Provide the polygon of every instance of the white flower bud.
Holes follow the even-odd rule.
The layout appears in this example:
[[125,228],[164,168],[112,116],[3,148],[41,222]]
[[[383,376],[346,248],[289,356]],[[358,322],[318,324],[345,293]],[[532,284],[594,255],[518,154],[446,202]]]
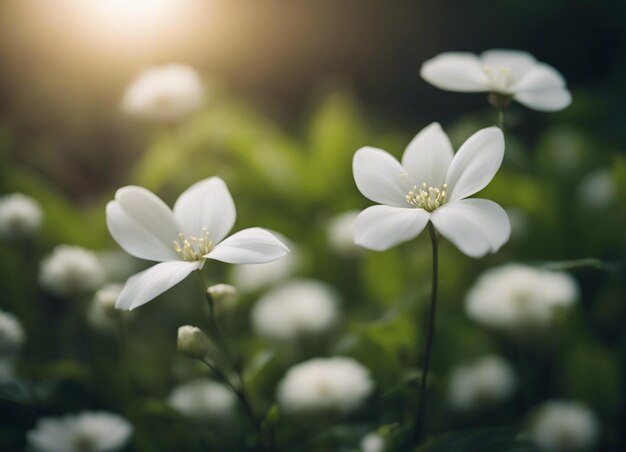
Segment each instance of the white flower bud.
[[63,245],[58,245],[49,255],[41,261],[39,278],[42,285],[53,293],[61,296],[82,295],[93,291],[103,283],[104,273],[97,256],[93,252],[77,246]]
[[179,351],[186,356],[193,359],[203,359],[208,354],[210,347],[210,343],[208,337],[198,328],[190,325],[180,326],[178,330],[177,345]]
[[0,197],[0,237],[7,239],[17,239],[26,237],[31,235],[39,229],[42,219],[42,210],[40,204],[32,198],[19,193],[12,194]]
[[212,286],[207,289],[207,292],[212,299],[215,305],[215,308],[218,314],[232,310],[237,304],[239,294],[237,290],[234,286],[227,284],[218,284]]
[[132,313],[116,309],[116,303],[122,290],[123,285],[116,283],[112,283],[104,286],[96,292],[88,312],[88,319],[92,326],[101,330],[112,329],[115,325],[115,321],[123,315],[127,316]]

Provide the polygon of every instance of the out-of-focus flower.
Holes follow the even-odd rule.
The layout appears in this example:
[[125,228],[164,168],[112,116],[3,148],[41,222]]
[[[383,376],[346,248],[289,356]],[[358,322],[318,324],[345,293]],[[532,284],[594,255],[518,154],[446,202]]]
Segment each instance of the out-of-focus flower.
[[254,292],[285,280],[291,276],[297,271],[301,260],[300,253],[295,245],[279,234],[275,234],[281,241],[287,245],[290,250],[290,254],[282,258],[273,262],[256,265],[239,265],[233,268],[231,274],[233,285],[243,293],[247,293]]
[[354,233],[356,220],[360,212],[358,211],[348,211],[337,215],[330,219],[327,225],[327,234],[329,246],[332,250],[341,255],[348,256],[353,254],[359,251],[359,248],[355,246],[354,239]]
[[112,236],[124,250],[135,257],[160,262],[152,267],[129,278],[117,302],[117,308],[132,310],[148,302],[186,278],[192,271],[201,269],[208,258],[235,264],[263,263],[277,260],[289,252],[288,248],[268,231],[260,228],[244,229],[224,239],[233,226],[236,218],[235,205],[224,181],[214,176],[192,185],[177,199],[172,212],[161,199],[146,189],[135,186],[123,187],[116,192],[115,199],[107,204],[106,211],[107,225]]
[[40,419],[34,429],[28,432],[27,437],[29,445],[32,449],[38,452],[107,452],[121,449],[128,441],[133,429],[130,423],[119,415],[107,412],[84,412],[77,414],[72,414],[59,417],[49,417]]
[[335,357],[331,358],[317,358],[301,363],[290,368],[284,378],[279,384],[277,394],[279,404],[288,413],[332,412],[347,413],[359,407],[372,392],[374,384],[367,369],[352,358],[342,357]]
[[490,101],[497,107],[504,108],[512,99],[530,108],[541,111],[555,111],[563,109],[571,103],[571,95],[567,89],[565,80],[559,72],[547,64],[539,62],[527,52],[512,50],[491,50],[483,52],[480,56],[465,52],[445,52],[423,63],[420,73],[424,80],[441,89],[460,92],[491,92]]
[[530,437],[542,451],[555,452],[572,452],[590,450],[597,444],[599,429],[598,420],[589,408],[579,402],[571,401],[555,401],[545,403],[539,410],[530,430]]
[[578,298],[578,287],[576,281],[567,273],[550,271],[519,264],[508,264],[486,271],[477,281],[466,297],[465,304],[466,312],[471,319],[486,326],[510,332],[517,332],[526,328],[544,328],[550,323],[557,308],[571,306]]
[[40,265],[39,279],[42,286],[56,294],[62,296],[82,295],[96,290],[104,282],[104,273],[96,254],[81,247],[69,245],[57,245],[48,256],[43,259]]
[[332,288],[325,284],[314,280],[297,280],[285,284],[265,294],[256,304],[251,313],[253,327],[258,334],[279,341],[292,341],[302,337],[324,333],[334,325],[338,316],[338,295]]
[[13,354],[19,350],[23,344],[25,338],[25,334],[21,324],[14,315],[0,310],[0,357],[5,357]]
[[123,284],[111,283],[104,286],[97,291],[94,296],[88,312],[88,319],[92,326],[98,329],[103,330],[111,329],[115,327],[115,323],[122,313],[114,307],[123,287]]
[[33,234],[40,228],[43,214],[40,204],[32,198],[20,193],[14,193],[0,197],[0,237],[7,240],[24,238]]
[[210,342],[207,336],[198,328],[194,326],[186,325],[178,328],[177,345],[179,351],[186,356],[193,359],[204,359],[210,350]]
[[239,295],[237,290],[234,286],[227,284],[218,284],[212,286],[207,289],[207,293],[212,299],[215,306],[215,311],[218,315],[231,310],[237,305]]
[[181,414],[195,420],[218,420],[228,418],[235,412],[236,404],[236,399],[233,393],[223,385],[207,379],[197,379],[182,384],[175,388],[167,398],[168,405]]
[[389,154],[379,149],[364,147],[356,152],[353,162],[353,171],[356,184],[363,195],[373,201],[382,204],[366,208],[357,219],[355,229],[355,244],[380,252],[414,238],[431,222],[439,233],[456,245],[462,252],[472,257],[480,257],[489,252],[496,252],[510,237],[510,223],[504,210],[493,201],[482,199],[464,199],[485,187],[495,175],[502,162],[504,151],[504,138],[501,130],[495,127],[480,130],[467,140],[455,155],[449,140],[438,123],[433,123],[424,129],[413,139],[404,152],[401,164]]
[[470,365],[460,366],[453,370],[448,388],[448,399],[451,406],[460,411],[468,411],[491,406],[508,398],[512,393],[515,387],[515,376],[512,368],[509,363],[497,356],[486,356]]
[[143,120],[158,122],[176,122],[184,119],[200,109],[205,103],[205,89],[200,75],[191,67],[181,64],[168,64],[149,68],[138,76],[127,89],[122,100],[122,108],[125,113]]
[[612,173],[610,169],[600,169],[589,173],[584,177],[579,186],[579,198],[585,206],[591,209],[599,210],[607,208],[615,200],[616,189]]
[[103,267],[106,281],[123,281],[135,273],[142,269],[142,262],[122,250],[117,249],[115,250],[102,251],[96,252],[101,265]]
[[378,433],[372,432],[362,438],[360,445],[360,450],[363,452],[385,452],[385,440]]

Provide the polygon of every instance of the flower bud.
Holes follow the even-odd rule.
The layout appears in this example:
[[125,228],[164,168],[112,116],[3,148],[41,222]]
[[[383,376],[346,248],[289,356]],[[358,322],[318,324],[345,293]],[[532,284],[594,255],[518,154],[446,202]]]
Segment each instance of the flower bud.
[[216,310],[218,314],[232,310],[237,304],[239,294],[237,290],[234,286],[226,284],[218,284],[212,286],[207,289],[207,293],[212,299],[215,305]]
[[195,359],[203,359],[209,351],[210,344],[208,337],[198,328],[190,325],[180,326],[178,330],[177,345],[179,351],[187,357]]

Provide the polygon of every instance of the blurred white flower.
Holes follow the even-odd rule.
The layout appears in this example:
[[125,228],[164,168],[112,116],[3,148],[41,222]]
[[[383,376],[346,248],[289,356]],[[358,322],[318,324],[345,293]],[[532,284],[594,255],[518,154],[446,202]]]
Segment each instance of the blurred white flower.
[[61,296],[82,295],[96,290],[104,281],[104,271],[95,253],[81,247],[69,245],[57,245],[52,252],[41,261],[39,279],[42,286],[54,293]]
[[252,310],[251,315],[253,327],[258,334],[279,341],[291,341],[307,336],[321,334],[329,330],[335,323],[338,317],[338,295],[329,285],[313,280],[294,280],[272,290],[261,297]]
[[37,452],[107,452],[121,449],[128,441],[133,429],[127,420],[116,414],[105,412],[84,412],[77,414],[71,414],[60,417],[48,417],[40,419],[37,423],[35,428],[29,431],[27,435],[29,446]]
[[201,421],[210,419],[217,420],[228,418],[235,412],[237,402],[234,394],[227,388],[223,385],[207,379],[196,379],[177,386],[166,399],[169,406],[183,415],[192,419]]
[[486,326],[511,332],[515,332],[528,328],[542,328],[549,325],[557,308],[571,306],[578,298],[578,287],[576,281],[567,273],[550,271],[520,264],[509,264],[486,271],[481,275],[466,297],[465,304],[466,312],[471,319]]
[[151,192],[141,187],[129,186],[118,189],[114,200],[108,203],[106,209],[107,225],[112,236],[124,250],[135,257],[160,262],[152,267],[129,278],[117,302],[117,308],[132,310],[148,302],[186,278],[192,271],[201,269],[208,258],[235,264],[263,263],[277,260],[289,252],[288,248],[268,231],[260,228],[244,229],[224,239],[233,226],[236,218],[235,205],[224,181],[216,176],[200,181],[189,188],[177,199],[172,212],[163,201]]
[[360,448],[361,452],[385,452],[385,440],[378,433],[372,432],[362,438],[360,444]]
[[374,384],[367,369],[352,358],[344,357],[335,357],[331,358],[316,358],[296,365],[289,369],[277,388],[277,397],[280,405],[287,413],[331,412],[348,413],[358,408],[373,391]]
[[117,283],[111,283],[105,285],[96,292],[90,305],[87,317],[91,325],[95,328],[101,330],[106,330],[114,328],[117,320],[120,316],[121,312],[115,308],[116,303],[124,285]]
[[584,177],[579,186],[579,198],[586,207],[597,210],[604,209],[610,206],[615,199],[616,189],[611,169],[600,169],[589,173]]
[[236,307],[239,296],[237,289],[233,286],[228,284],[217,284],[209,287],[207,290],[208,295],[212,298],[216,315],[220,315],[223,313],[230,311]]
[[424,129],[413,139],[404,152],[401,164],[389,154],[379,149],[364,147],[357,151],[353,160],[353,171],[356,184],[363,195],[380,205],[370,207],[363,211],[357,219],[355,229],[355,244],[380,252],[414,238],[431,222],[439,233],[449,240],[468,256],[480,257],[489,252],[496,252],[510,237],[510,223],[505,211],[496,203],[483,199],[464,199],[484,188],[496,174],[504,156],[504,138],[501,130],[495,127],[483,129],[471,136],[455,154],[448,138],[438,123],[433,123]]
[[480,56],[465,52],[445,52],[423,63],[420,74],[424,80],[441,89],[460,92],[489,92],[502,97],[500,106],[504,106],[513,99],[530,108],[542,111],[555,111],[563,109],[571,103],[571,95],[567,89],[565,80],[559,72],[547,64],[539,62],[531,55],[523,51],[509,50],[491,50],[483,52]]
[[243,293],[247,293],[254,292],[282,281],[286,280],[296,272],[300,264],[301,258],[300,253],[295,245],[281,235],[274,233],[280,240],[287,245],[290,250],[290,254],[282,258],[273,262],[255,265],[238,265],[232,269],[231,276],[233,284],[237,289]]
[[205,89],[200,75],[191,67],[181,64],[168,64],[149,68],[138,76],[127,89],[122,100],[122,109],[125,113],[143,120],[158,122],[176,122],[184,119],[204,106],[205,98]]
[[448,391],[448,399],[451,406],[460,411],[469,411],[491,406],[510,397],[515,387],[516,381],[514,372],[510,364],[498,356],[491,355],[483,357],[470,365],[460,366],[454,369],[451,376]]
[[25,334],[22,325],[14,315],[0,310],[0,357],[4,357],[13,354],[19,350],[23,344],[25,338]]
[[355,223],[360,211],[353,210],[341,213],[331,218],[327,225],[327,234],[329,246],[332,250],[341,255],[347,256],[355,253],[359,251],[359,247],[355,246],[354,235]]
[[597,418],[589,408],[582,404],[574,401],[566,401],[556,400],[545,403],[541,408],[531,427],[530,436],[542,451],[555,452],[574,452],[592,449],[597,443],[599,431],[599,424]]
[[123,281],[142,268],[141,261],[123,251],[118,249],[119,250],[98,251],[97,255],[101,265],[103,267],[106,281]]
[[41,225],[43,213],[40,205],[36,200],[20,193],[14,193],[0,197],[0,238],[9,240],[23,238],[31,235],[37,231]]

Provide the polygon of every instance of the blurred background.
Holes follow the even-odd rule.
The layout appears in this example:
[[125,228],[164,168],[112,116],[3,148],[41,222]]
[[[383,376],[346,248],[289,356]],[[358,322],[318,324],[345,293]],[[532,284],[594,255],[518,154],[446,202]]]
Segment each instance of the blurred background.
[[[163,399],[175,384],[203,373],[176,354],[175,328],[203,316],[197,284],[188,281],[137,312],[121,347],[114,338],[62,323],[79,324],[93,294],[83,294],[79,303],[50,292],[38,282],[39,261],[60,243],[84,246],[115,261],[105,279],[121,282],[145,263],[114,260],[118,248],[105,229],[104,206],[118,187],[129,184],[146,186],[170,204],[195,181],[217,174],[226,180],[238,207],[237,229],[259,225],[284,233],[296,251],[297,259],[259,282],[219,264],[211,269],[211,280],[243,286],[242,303],[229,322],[228,332],[249,362],[268,350],[275,354],[249,378],[259,405],[270,409],[277,382],[292,364],[317,356],[352,355],[370,370],[377,385],[375,401],[354,417],[327,425],[320,419],[309,425],[278,419],[276,436],[290,450],[358,450],[359,437],[384,425],[391,434],[412,410],[417,355],[423,346],[423,332],[404,312],[422,316],[430,290],[430,249],[425,238],[381,254],[333,247],[329,225],[336,214],[370,205],[356,190],[351,172],[351,157],[360,146],[375,145],[399,156],[412,137],[430,122],[440,121],[456,148],[475,131],[497,121],[483,94],[461,94],[438,90],[419,78],[421,63],[444,51],[480,52],[492,48],[522,49],[561,71],[575,100],[569,108],[557,113],[539,113],[514,104],[507,112],[507,155],[502,170],[483,194],[509,209],[515,233],[501,252],[476,262],[445,243],[442,247],[442,288],[434,367],[432,434],[489,426],[503,427],[505,442],[527,426],[534,408],[553,398],[579,401],[590,407],[602,428],[592,450],[619,451],[626,447],[623,429],[626,338],[622,325],[626,315],[623,262],[626,249],[626,130],[624,123],[626,64],[626,2],[617,1],[559,0],[439,1],[313,0],[252,2],[227,0],[5,0],[0,3],[0,193],[22,192],[36,199],[43,209],[43,226],[36,240],[0,243],[1,308],[16,315],[26,331],[26,342],[17,363],[18,386],[3,394],[5,428],[0,433],[1,450],[23,450],[26,432],[43,416],[96,408],[119,412],[132,421],[136,431],[128,450],[243,450],[232,431],[224,439],[205,432],[200,435],[166,408]],[[555,319],[548,333],[529,332],[521,342],[473,323],[464,312],[465,295],[485,269],[517,261],[565,272],[575,280],[579,291],[576,307]],[[342,315],[331,335],[302,347],[277,345],[256,336],[248,324],[252,306],[269,287],[295,276],[323,281],[339,294]],[[183,122],[158,126],[125,115],[120,106],[126,89],[147,67],[170,63],[187,63],[202,75],[207,105]],[[449,415],[444,400],[452,368],[491,352],[507,357],[526,387],[498,411],[491,409],[478,416]],[[111,374],[123,348],[133,391]],[[71,344],[77,334],[103,353],[75,349]],[[303,436],[309,446],[292,446]]]

